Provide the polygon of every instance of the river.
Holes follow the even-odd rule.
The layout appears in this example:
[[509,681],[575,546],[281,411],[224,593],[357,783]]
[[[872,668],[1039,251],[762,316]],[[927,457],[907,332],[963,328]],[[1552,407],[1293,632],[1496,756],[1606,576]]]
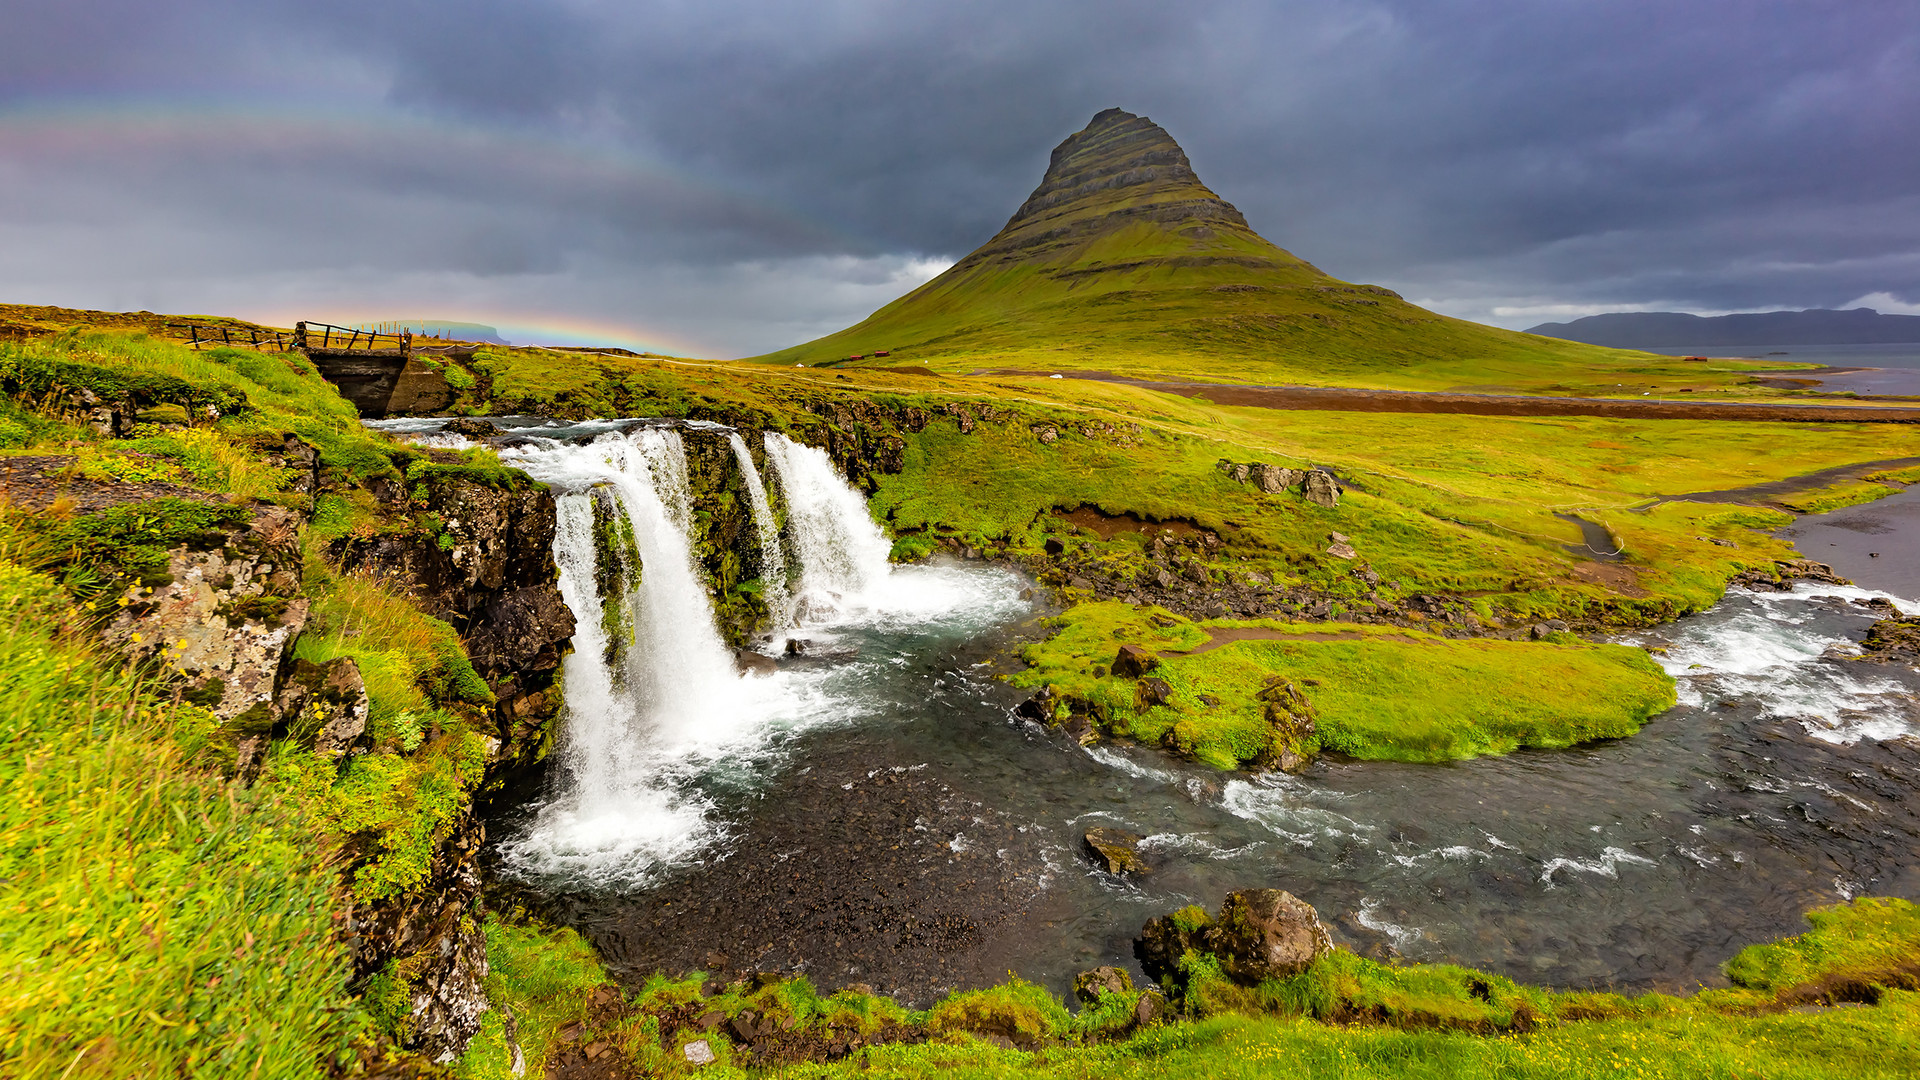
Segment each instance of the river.
[[[1919,896],[1920,674],[1831,656],[1870,625],[1871,588],[1803,586],[1788,594],[1734,592],[1712,610],[1636,636],[1679,681],[1679,704],[1630,739],[1435,766],[1320,759],[1302,775],[1221,773],[1128,745],[1083,746],[1013,714],[1021,695],[1000,680],[1018,643],[1042,632],[1017,574],[976,563],[876,566],[872,523],[816,451],[768,443],[769,482],[793,503],[795,620],[764,648],[803,636],[814,655],[782,660],[773,674],[739,675],[726,665],[669,535],[652,543],[642,579],[678,597],[648,612],[661,653],[633,650],[634,671],[590,678],[579,641],[567,673],[570,731],[539,795],[497,823],[496,871],[592,939],[616,971],[633,978],[659,968],[806,971],[822,989],[863,982],[923,1004],[947,988],[997,982],[1011,970],[1065,994],[1075,972],[1104,962],[1132,966],[1131,938],[1148,918],[1192,902],[1214,907],[1233,888],[1282,886],[1314,903],[1342,942],[1368,955],[1461,963],[1552,986],[1683,989],[1719,982],[1718,966],[1745,944],[1799,931],[1803,909],[1862,894]],[[625,496],[636,524],[673,532],[672,431],[618,431],[585,448],[567,440],[599,429],[524,428],[549,440],[504,454],[561,492],[563,522],[596,485],[651,477]],[[1079,840],[1094,825],[1141,833],[1151,873],[1122,880],[1093,867]],[[599,609],[595,597],[568,595],[577,612]]]

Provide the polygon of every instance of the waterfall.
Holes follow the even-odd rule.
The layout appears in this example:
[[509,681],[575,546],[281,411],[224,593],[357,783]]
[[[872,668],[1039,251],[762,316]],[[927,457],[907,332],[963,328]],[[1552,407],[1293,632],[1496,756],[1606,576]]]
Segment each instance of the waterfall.
[[[566,729],[558,757],[565,774],[559,793],[525,835],[502,847],[510,863],[541,876],[567,876],[594,884],[631,881],[635,873],[691,855],[716,837],[703,799],[685,783],[690,768],[727,750],[770,712],[761,680],[742,678],[716,628],[706,581],[691,553],[692,500],[682,439],[677,431],[646,428],[603,436],[584,448],[555,443],[503,451],[502,458],[561,490],[554,550],[562,594],[577,622],[574,650],[565,660]],[[593,519],[596,491],[610,498],[627,520],[640,563],[637,583],[627,572],[622,597],[603,597],[597,589],[598,556]],[[633,635],[629,648],[609,650],[605,625],[615,621]],[[617,620],[607,619],[602,602],[624,605]]]
[[[879,715],[859,663],[794,665],[768,674],[742,675],[717,629],[709,583],[694,556],[696,508],[681,431],[652,424],[582,433],[593,440],[584,446],[528,431],[521,445],[501,450],[501,458],[551,486],[557,496],[556,560],[561,594],[577,620],[576,636],[561,673],[566,705],[550,799],[500,847],[505,870],[525,880],[563,881],[570,888],[626,890],[659,882],[664,872],[698,861],[726,832],[707,790],[726,790],[782,745],[782,733]],[[1020,607],[1010,574],[919,566],[891,573],[888,541],[868,516],[865,502],[822,453],[770,433],[765,442],[771,474],[763,478],[739,435],[727,432],[756,528],[764,593],[779,630],[805,620],[828,636],[916,632],[1008,618]],[[785,532],[777,524],[767,483],[775,483],[787,507]]]
[[878,590],[888,578],[891,544],[870,517],[865,501],[839,474],[824,451],[800,445],[778,433],[768,432],[764,438],[769,462],[773,465],[788,507],[788,533],[802,570],[795,605],[797,619],[819,620],[856,603]]
[[759,544],[762,597],[767,604],[772,624],[770,629],[777,633],[794,625],[793,603],[787,581],[788,571],[779,528],[775,521],[761,476],[744,441],[737,433],[729,433],[729,442],[748,491],[751,509]]

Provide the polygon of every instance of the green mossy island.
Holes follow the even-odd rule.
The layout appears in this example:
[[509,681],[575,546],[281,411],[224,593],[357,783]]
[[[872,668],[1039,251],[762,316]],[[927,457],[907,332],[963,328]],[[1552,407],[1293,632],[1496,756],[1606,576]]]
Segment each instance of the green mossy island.
[[[1226,768],[1274,760],[1282,748],[1305,754],[1324,749],[1364,759],[1443,761],[1530,747],[1551,748],[1628,735],[1674,704],[1673,680],[1638,647],[1589,643],[1567,633],[1540,643],[1482,639],[1453,640],[1417,630],[1334,623],[1289,624],[1271,620],[1190,622],[1169,613],[1109,602],[1078,605],[1056,619],[1059,632],[1023,653],[1029,668],[1014,679],[1018,685],[1047,688],[1068,709],[1087,712],[1111,733]],[[1147,703],[1141,680],[1112,674],[1117,648],[1131,643],[1155,655],[1149,677],[1165,681],[1164,702]],[[1271,688],[1288,683],[1305,699],[1316,731],[1300,736],[1273,707]]]

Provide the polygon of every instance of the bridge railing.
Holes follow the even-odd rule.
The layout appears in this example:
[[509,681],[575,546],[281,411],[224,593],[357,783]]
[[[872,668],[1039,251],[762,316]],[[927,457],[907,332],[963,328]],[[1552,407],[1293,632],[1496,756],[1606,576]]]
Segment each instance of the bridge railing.
[[196,350],[209,346],[261,349],[271,348],[283,351],[294,347],[296,336],[284,332],[253,327],[238,327],[188,322],[166,324],[167,328],[184,332],[189,338],[189,344]]
[[403,354],[411,353],[413,336],[410,332],[382,333],[369,330],[314,322],[301,321],[297,323],[293,335],[293,347],[303,350],[321,350],[331,352],[366,351],[397,351]]

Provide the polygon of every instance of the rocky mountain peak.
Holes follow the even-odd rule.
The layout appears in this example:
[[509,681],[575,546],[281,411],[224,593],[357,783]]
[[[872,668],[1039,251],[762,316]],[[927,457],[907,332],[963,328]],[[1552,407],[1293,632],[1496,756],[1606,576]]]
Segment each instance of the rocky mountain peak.
[[1239,211],[1202,184],[1185,153],[1165,129],[1147,118],[1112,107],[1095,115],[1088,125],[1055,147],[1044,179],[998,234],[968,260],[1030,259],[1142,221],[1173,230],[1222,226],[1244,230],[1248,225]]
[[1118,196],[1131,199],[1165,193],[1200,197],[1191,201],[1215,204],[1214,216],[1226,215],[1244,226],[1238,211],[1203,186],[1179,144],[1164,129],[1150,120],[1113,107],[1098,113],[1083,130],[1068,137],[1052,152],[1049,167],[1041,183],[1010,221],[1008,228],[1088,200]]

